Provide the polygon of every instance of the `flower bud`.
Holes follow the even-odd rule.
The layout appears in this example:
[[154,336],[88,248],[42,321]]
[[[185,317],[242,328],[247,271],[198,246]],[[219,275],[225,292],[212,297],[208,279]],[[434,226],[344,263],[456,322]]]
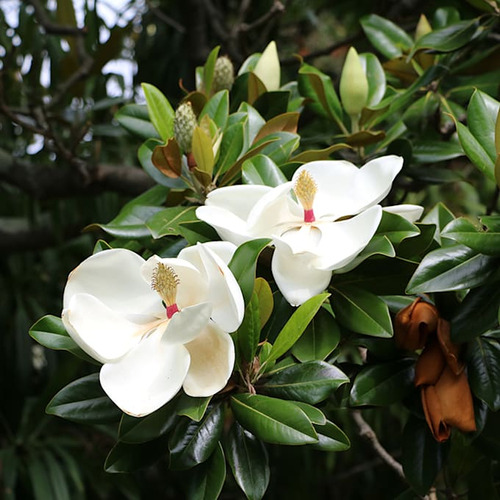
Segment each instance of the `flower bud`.
[[423,36],[431,32],[432,28],[428,20],[425,15],[422,14],[419,19],[416,29],[415,34],[415,39],[416,41]]
[[212,86],[213,93],[220,91],[225,89],[230,90],[234,82],[234,67],[230,59],[226,56],[218,57],[215,63]]
[[352,116],[359,115],[368,102],[368,83],[365,71],[355,48],[351,47],[348,52],[343,68],[340,80],[340,95],[343,107],[348,114]]
[[395,332],[394,336],[397,346],[402,349],[415,350],[423,348],[427,341],[428,334],[437,330],[438,314],[436,307],[424,301],[418,297],[413,303],[398,312],[395,319]]
[[192,139],[194,130],[197,124],[196,116],[189,101],[181,104],[176,110],[174,120],[174,136],[179,146],[184,153],[189,153],[191,150]]

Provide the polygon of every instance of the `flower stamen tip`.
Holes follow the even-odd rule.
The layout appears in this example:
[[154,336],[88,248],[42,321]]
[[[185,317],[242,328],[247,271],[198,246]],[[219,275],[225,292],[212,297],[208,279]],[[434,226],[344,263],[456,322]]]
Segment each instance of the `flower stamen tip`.
[[161,262],[159,262],[154,270],[152,274],[151,285],[152,289],[157,292],[165,303],[167,312],[167,317],[171,318],[179,309],[176,303],[177,287],[180,282],[179,278],[172,267]]
[[304,222],[314,222],[315,218],[313,210],[313,204],[317,190],[317,185],[314,179],[308,171],[305,169],[300,172],[293,188],[298,200],[304,209]]

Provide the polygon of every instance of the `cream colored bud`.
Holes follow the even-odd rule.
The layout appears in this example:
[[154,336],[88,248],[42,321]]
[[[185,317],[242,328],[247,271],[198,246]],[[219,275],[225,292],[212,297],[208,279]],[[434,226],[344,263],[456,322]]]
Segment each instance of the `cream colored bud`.
[[352,116],[359,115],[368,102],[368,83],[365,71],[355,48],[351,47],[348,52],[342,71],[340,82],[340,97],[344,108],[347,113]]
[[431,32],[432,28],[428,20],[424,14],[422,14],[418,22],[415,33],[415,40],[419,39],[423,36]]

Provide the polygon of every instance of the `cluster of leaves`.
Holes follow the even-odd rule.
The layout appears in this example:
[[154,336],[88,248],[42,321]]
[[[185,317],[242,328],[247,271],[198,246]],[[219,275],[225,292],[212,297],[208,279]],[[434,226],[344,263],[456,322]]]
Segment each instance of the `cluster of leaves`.
[[[140,420],[121,413],[101,390],[96,373],[80,378],[59,391],[46,408],[49,413],[77,422],[112,428],[117,440],[104,465],[108,472],[132,472],[167,456],[170,470],[190,470],[190,498],[217,498],[225,485],[228,465],[237,484],[248,498],[262,498],[270,481],[269,445],[303,445],[303,451],[339,452],[349,449],[351,439],[337,424],[343,411],[359,407],[377,408],[373,426],[382,426],[389,407],[403,427],[401,463],[410,489],[401,493],[400,499],[425,495],[434,484],[442,498],[467,490],[470,497],[495,498],[493,467],[498,459],[495,412],[500,408],[499,280],[500,218],[497,212],[499,136],[498,70],[491,71],[489,62],[499,57],[496,46],[483,51],[496,27],[497,11],[463,21],[452,7],[437,10],[426,32],[415,39],[386,19],[371,14],[360,21],[367,38],[386,60],[382,64],[374,53],[361,54],[368,82],[368,101],[358,117],[348,115],[334,80],[310,64],[301,61],[296,80],[274,89],[259,68],[260,54],[252,55],[242,66],[230,91],[212,88],[217,49],[213,50],[203,68],[198,69],[199,90],[185,93],[197,117],[192,147],[194,169],[174,137],[174,109],[164,95],[152,85],[143,85],[147,105],[128,104],[115,117],[125,129],[145,140],[138,152],[140,164],[158,185],[126,204],[110,223],[95,225],[114,238],[110,243],[98,242],[95,252],[110,247],[127,247],[146,255],[175,256],[184,245],[218,239],[214,231],[195,217],[195,208],[213,188],[238,183],[275,186],[285,182],[302,163],[339,156],[360,163],[379,154],[396,153],[405,157],[405,167],[389,199],[417,201],[430,207],[446,185],[466,178],[466,156],[477,169],[467,180],[477,187],[483,212],[480,218],[456,217],[442,202],[429,209],[420,223],[412,224],[402,217],[385,211],[375,236],[350,267],[333,276],[327,292],[312,298],[295,310],[288,305],[274,285],[269,268],[269,240],[254,240],[240,245],[229,265],[243,292],[246,308],[243,323],[233,336],[237,354],[235,372],[225,391],[210,398],[191,398],[182,393],[158,411]],[[450,443],[437,444],[428,430],[413,382],[416,353],[399,351],[393,343],[393,315],[420,294],[426,294],[452,326],[452,340],[462,346],[475,403],[477,432],[469,436],[454,432]],[[64,329],[59,318],[47,315],[31,327],[30,335],[45,347],[67,351],[88,360]],[[271,59],[272,72],[279,71],[279,62]]]

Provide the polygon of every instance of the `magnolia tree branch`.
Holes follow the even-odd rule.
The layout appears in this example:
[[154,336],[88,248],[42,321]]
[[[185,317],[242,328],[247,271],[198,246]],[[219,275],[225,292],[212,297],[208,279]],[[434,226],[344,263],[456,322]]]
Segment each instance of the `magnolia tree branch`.
[[0,149],[0,181],[15,186],[37,199],[65,198],[80,194],[93,194],[104,191],[111,191],[133,196],[140,194],[154,185],[154,181],[142,170],[135,167],[98,164],[84,175],[77,169],[60,167],[56,168],[52,166],[35,164],[14,158],[8,152]]
[[406,482],[406,479],[403,470],[402,465],[391,456],[379,442],[375,433],[369,424],[363,418],[360,410],[352,410],[352,416],[354,421],[358,427],[360,437],[362,437],[371,447],[374,452],[388,465],[393,469],[402,480]]

